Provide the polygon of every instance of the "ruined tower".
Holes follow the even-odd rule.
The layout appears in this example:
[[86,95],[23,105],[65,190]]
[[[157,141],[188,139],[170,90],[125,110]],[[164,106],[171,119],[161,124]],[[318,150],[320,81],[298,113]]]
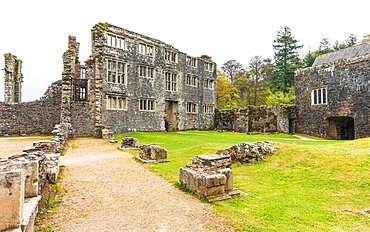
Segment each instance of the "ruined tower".
[[71,107],[72,85],[72,81],[77,75],[79,64],[78,54],[79,50],[79,44],[74,36],[69,36],[68,46],[68,50],[63,54],[63,62],[62,85],[61,109],[61,123],[71,123]]
[[22,61],[18,59],[17,58],[16,56],[9,53],[5,54],[4,53],[5,61],[5,65],[4,69],[5,73],[4,78],[4,99],[5,103],[13,104],[16,103],[20,103],[21,101],[21,84],[23,81],[23,76],[21,71],[22,67]]

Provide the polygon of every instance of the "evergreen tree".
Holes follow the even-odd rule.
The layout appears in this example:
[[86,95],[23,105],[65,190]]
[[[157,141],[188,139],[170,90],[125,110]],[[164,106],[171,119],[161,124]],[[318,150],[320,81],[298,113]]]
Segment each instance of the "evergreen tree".
[[289,27],[285,26],[278,33],[277,40],[274,40],[273,49],[275,50],[274,55],[275,64],[272,77],[272,88],[275,92],[279,90],[286,93],[293,84],[295,70],[301,67],[301,61],[299,57],[298,50],[304,46],[298,44],[299,41],[294,38]]
[[356,45],[357,41],[357,38],[352,32],[348,37],[345,42],[346,47],[351,47],[355,45]]
[[310,50],[305,56],[303,59],[303,66],[306,67],[311,67],[313,64],[316,58],[316,57]]

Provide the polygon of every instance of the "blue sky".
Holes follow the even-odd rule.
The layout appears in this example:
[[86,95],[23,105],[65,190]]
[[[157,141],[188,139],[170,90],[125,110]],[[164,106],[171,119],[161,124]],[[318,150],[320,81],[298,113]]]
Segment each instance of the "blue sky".
[[[14,0],[10,1],[0,1],[0,21],[1,29],[0,44],[1,66],[3,66],[3,54],[10,52],[19,57],[23,62],[24,81],[23,86],[23,101],[34,100],[42,96],[48,86],[53,82],[61,78],[62,64],[62,54],[66,50],[68,35],[74,35],[81,44],[80,51],[80,59],[82,63],[89,56],[91,47],[90,30],[97,22],[107,22],[163,41],[172,45],[182,51],[194,56],[206,54],[212,57],[219,67],[228,60],[235,59],[246,66],[254,55],[273,58],[272,43],[280,29],[285,25],[291,27],[293,35],[305,46],[301,51],[302,57],[309,48],[316,50],[322,38],[328,37],[332,44],[337,40],[344,41],[349,34],[354,33],[359,40],[365,35],[370,33],[370,29],[367,25],[369,4],[366,0],[338,1],[326,1],[322,0],[300,1],[283,0],[275,1],[264,0],[252,1],[233,0],[225,1],[197,0],[175,1],[164,0],[96,1],[79,1],[75,0],[51,1],[39,0],[31,1],[27,0],[21,1]],[[0,101],[3,101],[3,78],[0,78]]]

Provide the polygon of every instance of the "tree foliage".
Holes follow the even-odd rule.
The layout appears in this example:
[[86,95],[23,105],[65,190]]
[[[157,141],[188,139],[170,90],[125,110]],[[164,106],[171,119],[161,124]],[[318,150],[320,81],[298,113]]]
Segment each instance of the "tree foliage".
[[234,81],[234,78],[235,74],[243,69],[243,67],[241,63],[235,60],[230,60],[223,64],[223,66],[221,68],[223,72],[227,75],[228,79],[232,82]]
[[284,26],[282,30],[278,31],[277,39],[273,42],[274,56],[275,64],[272,77],[272,89],[275,91],[281,91],[286,93],[293,84],[295,70],[301,67],[301,62],[299,57],[298,50],[303,47],[303,45],[299,45],[299,41],[294,38],[289,27]]
[[266,99],[265,104],[268,105],[288,104],[294,104],[295,102],[295,98],[294,89],[289,87],[288,92],[278,91],[275,92],[269,91],[269,94]]
[[238,91],[233,85],[226,77],[225,74],[218,70],[217,87],[216,85],[217,97],[217,108],[220,109],[229,109],[237,107],[237,103],[239,99]]

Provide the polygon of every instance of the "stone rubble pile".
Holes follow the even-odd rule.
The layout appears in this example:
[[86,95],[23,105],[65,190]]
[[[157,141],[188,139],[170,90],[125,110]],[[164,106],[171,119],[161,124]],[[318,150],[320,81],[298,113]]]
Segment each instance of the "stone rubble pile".
[[154,144],[145,144],[139,147],[139,156],[135,157],[142,162],[147,163],[155,163],[168,162],[167,155],[167,150],[158,146]]
[[226,149],[218,151],[217,154],[224,156],[230,157],[233,163],[239,162],[240,163],[248,163],[255,162],[261,160],[263,160],[268,156],[274,153],[278,148],[275,143],[267,141],[263,141],[265,142],[243,142],[239,144],[233,145]]
[[240,194],[240,192],[234,191],[233,186],[233,176],[231,167],[232,161],[230,157],[216,154],[206,154],[202,155],[199,155],[193,158],[191,163],[186,165],[185,167],[180,168],[180,183],[184,184],[188,189],[200,197],[204,197],[210,199],[220,196],[219,200],[228,199],[235,195]]
[[123,137],[121,143],[120,148],[125,149],[138,148],[139,146],[139,140],[137,138],[126,136],[124,139]]
[[56,181],[59,171],[59,158],[66,144],[68,138],[74,135],[69,123],[64,125],[56,125],[53,131],[53,135],[51,140],[44,140],[34,142],[32,147],[26,149],[21,153],[11,156],[6,159],[0,159],[0,231],[22,231],[32,232],[33,228],[34,220],[38,211],[38,202],[45,193],[48,181]]

